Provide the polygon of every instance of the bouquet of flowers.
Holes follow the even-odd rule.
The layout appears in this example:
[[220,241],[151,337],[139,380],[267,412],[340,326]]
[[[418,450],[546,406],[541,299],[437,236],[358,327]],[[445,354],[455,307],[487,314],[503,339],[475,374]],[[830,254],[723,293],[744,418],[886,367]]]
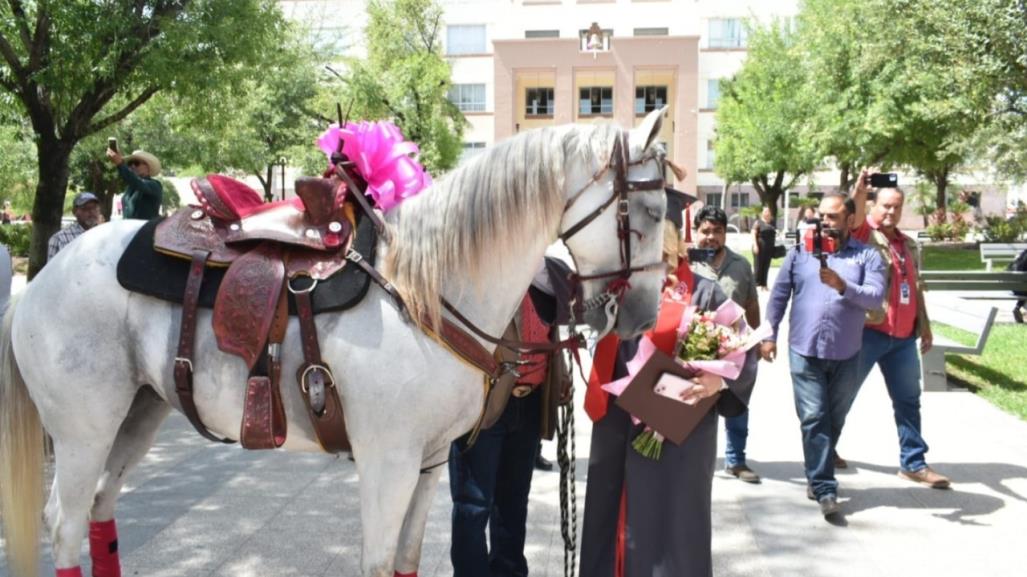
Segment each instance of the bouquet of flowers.
[[[695,373],[709,373],[728,379],[736,379],[743,368],[747,351],[771,334],[769,326],[764,324],[760,329],[750,330],[744,320],[744,310],[732,301],[728,300],[715,311],[702,311],[692,305],[684,309],[677,331],[677,338],[673,353],[677,363]],[[643,336],[636,357],[627,363],[628,376],[604,385],[603,389],[619,396],[657,349],[649,337]],[[675,401],[693,404],[687,392],[696,385],[691,381],[665,373],[654,388],[654,392]],[[657,430],[647,427],[633,442],[633,447],[642,455],[655,460],[660,459],[664,437]]]

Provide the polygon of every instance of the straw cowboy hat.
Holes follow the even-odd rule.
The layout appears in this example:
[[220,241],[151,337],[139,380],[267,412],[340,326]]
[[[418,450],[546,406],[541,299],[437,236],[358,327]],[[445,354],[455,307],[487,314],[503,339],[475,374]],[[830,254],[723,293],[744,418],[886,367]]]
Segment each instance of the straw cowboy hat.
[[150,176],[153,177],[157,176],[161,171],[161,164],[158,158],[152,154],[142,150],[137,150],[125,159],[126,164],[135,161],[147,164],[150,169]]

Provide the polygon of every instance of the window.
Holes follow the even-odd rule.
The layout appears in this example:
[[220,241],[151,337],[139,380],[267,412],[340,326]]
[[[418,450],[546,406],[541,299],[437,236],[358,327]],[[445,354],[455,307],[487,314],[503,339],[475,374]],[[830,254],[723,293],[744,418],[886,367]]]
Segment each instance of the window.
[[486,53],[486,40],[485,25],[451,25],[447,27],[447,33],[446,54],[451,55],[474,54],[482,54]]
[[554,112],[554,88],[550,87],[538,87],[534,88],[527,88],[525,101],[526,105],[525,115],[528,117],[551,116]]
[[580,51],[586,52],[594,50],[600,52],[609,51],[610,47],[610,39],[613,34],[613,29],[600,29],[593,39],[592,35],[593,31],[590,29],[580,29],[579,34]]
[[720,96],[720,79],[707,79],[707,90],[706,109],[716,109]]
[[529,39],[536,38],[559,38],[559,30],[525,30],[525,38]]
[[346,50],[346,45],[344,41],[344,33],[345,29],[342,27],[324,27],[317,29],[312,29],[309,31],[311,43],[317,53],[328,56],[340,56],[344,54]]
[[717,192],[709,192],[705,194],[706,199],[705,203],[707,207],[708,206],[721,207],[723,198],[723,193]]
[[667,86],[637,86],[635,93],[635,113],[641,115],[663,107],[667,102]]
[[484,151],[486,147],[485,142],[463,142],[462,151],[460,159],[460,163],[462,163]]
[[450,89],[448,97],[451,102],[456,105],[459,110],[465,112],[482,112],[486,110],[485,97],[485,84],[453,84]]
[[741,48],[746,46],[747,34],[742,20],[736,18],[732,19],[709,19],[709,29],[708,46],[711,48]]
[[715,146],[713,140],[708,140],[706,150],[706,162],[705,169],[713,170],[715,166]]
[[669,35],[669,29],[665,27],[660,28],[658,27],[656,28],[635,28],[633,32],[634,36],[665,36]]
[[731,208],[739,208],[748,207],[750,198],[748,192],[736,192],[731,194]]
[[613,87],[609,86],[601,87],[582,87],[579,91],[579,115],[605,115],[613,113]]

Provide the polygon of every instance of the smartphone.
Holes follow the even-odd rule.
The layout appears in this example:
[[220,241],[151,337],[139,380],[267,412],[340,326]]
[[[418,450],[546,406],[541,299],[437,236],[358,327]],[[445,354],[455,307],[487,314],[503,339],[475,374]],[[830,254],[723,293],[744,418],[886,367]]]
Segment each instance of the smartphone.
[[690,263],[712,262],[716,253],[715,249],[707,248],[688,248],[688,259]]
[[894,188],[898,186],[898,175],[895,173],[875,173],[870,175],[869,180],[870,187],[878,188]]
[[117,139],[113,137],[109,137],[108,140],[108,148],[114,152],[118,152],[118,150]]

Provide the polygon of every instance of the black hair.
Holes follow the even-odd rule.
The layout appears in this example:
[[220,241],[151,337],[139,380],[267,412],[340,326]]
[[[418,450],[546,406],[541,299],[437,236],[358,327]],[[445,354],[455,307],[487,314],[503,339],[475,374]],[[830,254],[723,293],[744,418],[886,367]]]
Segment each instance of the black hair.
[[852,198],[839,192],[828,192],[823,195],[823,199],[842,199],[847,214],[854,215],[856,211],[855,203]]
[[703,222],[711,222],[719,225],[726,229],[728,220],[725,211],[718,206],[707,205],[702,208],[695,216],[693,220],[694,229],[698,229]]

